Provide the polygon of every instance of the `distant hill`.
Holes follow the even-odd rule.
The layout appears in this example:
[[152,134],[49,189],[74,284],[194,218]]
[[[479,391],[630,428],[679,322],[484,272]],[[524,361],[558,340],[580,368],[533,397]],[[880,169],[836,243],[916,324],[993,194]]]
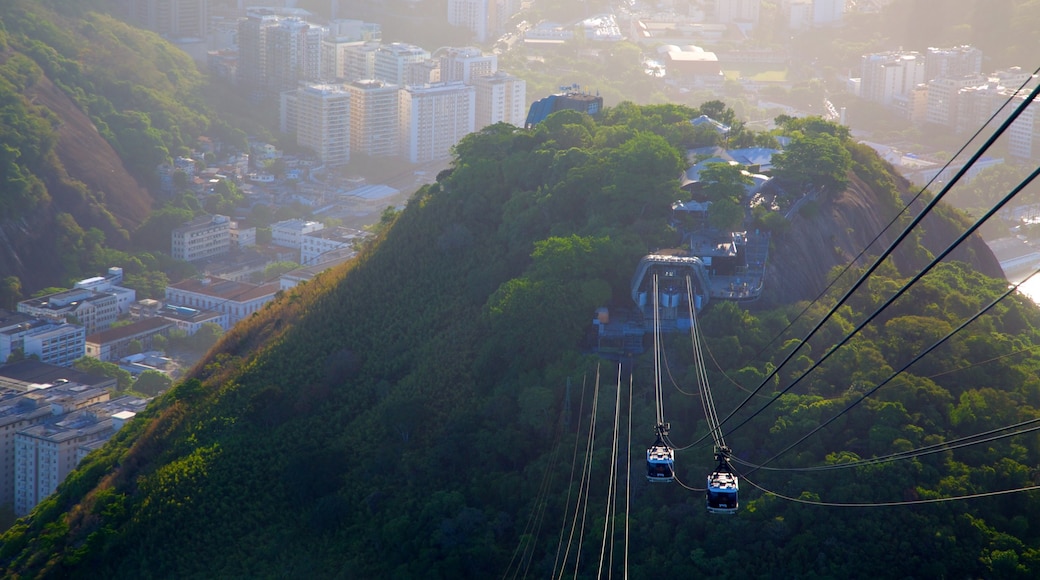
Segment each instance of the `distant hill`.
[[17,276],[25,289],[64,285],[78,276],[97,274],[89,254],[99,243],[119,250],[129,250],[129,234],[146,219],[155,201],[148,189],[156,180],[154,168],[166,158],[186,152],[200,133],[217,127],[200,95],[202,78],[189,57],[152,34],[137,30],[94,10],[104,9],[104,1],[0,1],[0,113],[6,128],[0,139],[0,185],[5,190],[0,221],[0,277]]
[[[557,114],[532,131],[497,125],[462,140],[454,164],[396,215],[387,214],[381,238],[348,267],[320,276],[237,326],[182,382],[84,462],[53,495],[0,539],[0,563],[11,578],[290,577],[488,578],[523,573],[551,577],[578,496],[590,499],[580,569],[571,544],[569,563],[593,578],[603,532],[614,418],[618,378],[617,366],[581,350],[595,307],[627,301],[629,277],[644,252],[676,241],[666,222],[685,160],[671,142],[695,110],[625,106],[596,122],[578,113]],[[710,448],[684,446],[677,454],[677,473],[686,486],[647,484],[640,471],[653,420],[651,355],[633,360],[631,507],[626,509],[631,577],[779,577],[1033,576],[1038,571],[1040,503],[1029,493],[911,507],[833,508],[789,501],[757,491],[756,484],[802,501],[875,505],[1028,487],[1039,458],[1034,434],[853,469],[824,472],[798,470],[903,452],[1040,417],[1039,312],[1028,302],[1012,296],[957,338],[781,461],[742,482],[741,513],[724,519],[704,513],[703,494],[693,490],[712,466]],[[943,265],[906,299],[807,380],[727,438],[737,457],[753,465],[847,406],[921,349],[1003,291],[1007,282],[979,273],[992,266],[992,256],[975,255],[974,262]],[[771,250],[784,277],[806,276],[805,285],[777,288],[794,299],[822,285],[823,269],[804,265],[861,247],[898,195],[890,168],[847,141],[854,154],[849,189],[791,222]],[[723,301],[706,308],[700,323],[714,365],[708,370],[721,414],[733,409],[753,389],[826,306],[816,303],[802,320],[790,304],[753,314]],[[839,313],[837,319],[736,418],[744,418],[804,370],[927,258],[927,249],[913,243]],[[679,335],[668,339],[666,401],[674,442],[685,446],[705,435],[690,353]],[[917,243],[955,224],[943,215]],[[577,474],[589,440],[587,488]],[[590,439],[588,422],[595,397],[599,429]],[[620,539],[611,566],[622,566]]]

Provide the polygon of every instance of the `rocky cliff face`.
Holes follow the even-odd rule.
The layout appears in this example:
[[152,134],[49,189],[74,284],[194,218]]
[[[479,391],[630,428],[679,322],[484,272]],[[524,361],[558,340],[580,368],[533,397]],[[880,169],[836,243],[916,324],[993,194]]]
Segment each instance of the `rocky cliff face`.
[[[829,272],[836,266],[844,266],[860,254],[891,221],[899,210],[891,207],[891,203],[854,176],[848,188],[839,196],[818,202],[818,211],[809,216],[797,214],[792,217],[791,228],[787,233],[774,237],[760,306],[771,306],[816,298],[827,285]],[[914,251],[918,243],[933,255],[938,255],[968,228],[948,207],[942,212],[931,211],[919,226],[919,237],[909,236],[892,256],[896,265],[905,275],[912,275],[928,264],[923,252]],[[997,260],[980,236],[974,235],[947,258],[972,264],[977,270],[989,276],[1003,278],[1004,274]],[[896,224],[880,235],[857,265],[866,267],[899,236],[904,226]],[[904,205],[917,193],[905,180],[896,179]],[[910,216],[904,223],[918,214],[926,203],[917,201],[910,211]]]
[[116,152],[100,134],[86,114],[58,87],[42,75],[26,98],[53,111],[60,121],[56,151],[59,169],[54,173],[38,176],[45,182],[51,201],[23,218],[13,220],[0,215],[0,277],[18,276],[27,291],[36,288],[66,284],[55,233],[60,231],[55,218],[62,213],[71,214],[82,229],[97,228],[105,233],[106,245],[124,250],[128,242],[127,232],[131,231],[146,219],[152,203],[152,197],[127,171]]

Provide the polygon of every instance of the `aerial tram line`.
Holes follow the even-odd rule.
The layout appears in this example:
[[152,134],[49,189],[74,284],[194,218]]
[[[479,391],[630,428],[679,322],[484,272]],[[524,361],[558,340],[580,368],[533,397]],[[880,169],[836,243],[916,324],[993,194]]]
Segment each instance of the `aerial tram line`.
[[1036,485],[1020,488],[1009,489],[958,496],[888,502],[875,502],[847,503],[812,500],[790,496],[766,488],[752,481],[745,476],[745,481],[765,494],[774,496],[784,500],[801,504],[825,507],[860,508],[875,508],[931,504],[999,496],[1008,494],[1040,490],[1040,485]]
[[[1018,184],[995,205],[973,224],[942,252],[934,258],[918,273],[908,281],[887,300],[836,344],[829,348],[827,352],[789,385],[775,395],[764,405],[730,430],[731,432],[743,426],[799,383],[810,373],[818,367],[870,323],[951,253],[965,240],[977,231],[982,225],[1035,179],[1040,175],[1040,166]],[[911,364],[932,350],[967,324],[980,316],[1001,300],[1018,288],[1016,284],[978,313],[960,325],[938,343],[926,349],[925,353],[914,358]],[[800,347],[792,350],[785,362],[798,351]],[[1034,96],[1040,93],[1040,84],[1034,91]],[[775,375],[780,366],[769,374]],[[822,326],[822,321],[814,331]],[[894,377],[890,377],[884,382],[886,383]],[[870,392],[875,392],[880,385]]]
[[[752,469],[744,474],[751,473],[758,470],[792,472],[814,472],[831,471],[886,463],[908,459],[913,459],[936,453],[950,451],[983,443],[987,443],[1040,431],[1040,418],[1029,420],[979,433],[910,450],[877,457],[842,463],[830,464],[820,466],[780,468],[754,464],[734,457],[734,461]],[[1001,433],[1008,430],[1028,426],[1028,428],[1008,433]]]
[[[713,438],[716,467],[706,478],[706,508],[710,513],[731,514],[738,510],[738,478],[729,461],[730,450],[726,444],[720,427],[705,367],[705,361],[698,336],[699,330],[696,318],[694,298],[692,294],[692,281],[688,275],[686,281],[687,303],[691,325],[691,344],[693,351],[695,372],[709,434]],[[664,420],[661,360],[664,349],[661,338],[659,278],[655,272],[653,277],[654,309],[653,323],[655,374],[655,395],[657,402],[657,439],[647,451],[647,479],[652,482],[675,482],[674,461],[674,449],[668,441],[668,425]]]
[[[783,367],[797,355],[803,345],[811,339],[837,311],[866,281],[910,234],[952,188],[1026,109],[1040,93],[1039,84],[1021,104],[1017,106],[968,161],[928,203],[923,209],[904,229],[895,240],[867,269],[813,328],[802,341],[801,345],[790,352],[762,381],[758,388],[723,419],[721,425],[730,421],[738,411],[750,402],[752,396],[764,389]],[[777,400],[782,393],[773,398],[746,420],[730,431],[740,427]],[[793,384],[783,391],[792,388]]]
[[[983,132],[1013,101],[1040,72],[1038,67],[1014,92],[1010,94],[1000,106],[943,165],[941,169],[919,189],[912,199],[874,236],[854,258],[844,265],[838,274],[781,330],[764,346],[759,351],[753,358],[760,359],[775,342],[782,336],[833,288],[840,279],[858,262],[865,256],[867,251],[880,239],[882,235],[896,224],[902,215],[906,213],[920,198],[928,189],[952,164]],[[746,390],[742,385],[736,385],[742,390]]]
[[653,337],[654,381],[656,420],[655,430],[656,440],[646,451],[647,480],[652,483],[668,483],[674,480],[674,449],[665,442],[669,431],[669,424],[665,422],[664,413],[661,362],[663,348],[661,333],[659,277],[655,271],[652,278],[653,298]]
[[[880,383],[864,393],[831,418],[822,423],[793,443],[763,462],[762,467],[783,455],[835,421],[858,405],[934,350],[986,313],[1003,300],[1016,291],[1021,283],[1008,286],[1006,291],[994,299],[979,311],[964,321],[906,363],[900,368],[894,371]],[[1023,283],[1037,274],[1040,270],[1036,270],[1022,282]],[[1040,167],[1033,173],[1040,174]],[[811,371],[817,365],[813,365],[807,372]],[[752,469],[750,473],[759,468]]]
[[691,321],[690,329],[691,341],[694,358],[694,366],[709,431],[714,441],[714,454],[717,464],[713,472],[708,475],[706,481],[706,504],[708,512],[722,514],[735,514],[738,508],[739,479],[730,463],[731,450],[725,442],[708,379],[705,360],[701,346],[700,327],[693,301],[692,291],[689,277],[687,277],[688,311]]

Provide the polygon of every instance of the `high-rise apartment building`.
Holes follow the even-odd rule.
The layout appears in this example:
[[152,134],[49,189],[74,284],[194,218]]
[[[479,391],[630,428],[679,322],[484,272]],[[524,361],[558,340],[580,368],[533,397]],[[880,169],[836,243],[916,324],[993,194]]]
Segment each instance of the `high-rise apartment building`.
[[382,44],[378,42],[350,43],[343,48],[343,79],[347,81],[376,78],[375,68],[376,54]]
[[478,42],[485,42],[493,35],[493,30],[489,30],[489,7],[495,0],[448,0],[447,7],[447,18],[450,25],[463,27],[471,31]]
[[474,77],[472,81],[475,91],[475,129],[479,130],[487,126],[500,122],[505,122],[523,128],[526,117],[526,84],[524,80],[502,71],[498,71],[491,75]]
[[519,0],[448,0],[447,7],[447,18],[449,24],[466,28],[471,31],[475,40],[479,42],[485,42],[493,38],[503,30],[512,16],[518,12],[520,5]]
[[413,163],[420,163],[449,157],[452,148],[460,139],[475,130],[475,88],[459,82],[407,87],[400,91],[400,113],[401,143],[403,156]]
[[758,23],[759,19],[761,4],[761,0],[714,0],[716,21],[721,23],[742,22]]
[[147,400],[133,397],[123,397],[115,400],[97,402],[84,409],[65,413],[21,430],[14,434],[14,514],[20,516],[27,515],[38,503],[55,491],[58,486],[95,445],[108,439],[147,405]]
[[296,90],[296,124],[297,144],[311,149],[320,159],[323,164],[329,167],[336,167],[349,163],[351,150],[350,142],[351,128],[351,94],[338,84],[321,84],[309,83]]
[[813,26],[818,27],[833,26],[838,25],[842,22],[846,8],[846,0],[812,0],[813,16]]
[[927,83],[927,111],[925,120],[930,123],[946,126],[953,126],[958,116],[957,109],[960,101],[958,95],[960,90],[968,87],[986,85],[988,80],[979,74],[972,74],[953,77],[946,76],[934,78]]
[[267,34],[270,29],[278,24],[279,18],[271,9],[257,8],[247,11],[246,18],[240,22],[238,30],[238,38],[239,56],[236,71],[236,78],[239,85],[249,92],[251,98],[258,99],[264,95],[267,85]]
[[430,53],[417,46],[404,43],[381,44],[375,52],[374,65],[374,76],[368,77],[399,85],[403,85],[407,79],[407,69],[409,63],[420,63],[430,59]]
[[346,84],[343,89],[351,95],[350,146],[353,151],[371,156],[392,156],[400,153],[399,86],[382,81],[369,79],[354,81]]
[[[327,27],[328,32],[322,42],[322,50],[321,61],[322,71],[321,80],[330,81],[349,78],[347,72],[348,52],[350,47],[362,45],[366,43],[378,43],[381,39],[381,30],[378,24],[366,23],[359,20],[341,20],[332,20]],[[372,78],[368,76],[362,78]]]
[[861,96],[868,100],[889,105],[895,96],[905,96],[914,87],[924,82],[924,64],[920,54],[915,52],[887,52],[864,55],[861,60]]
[[977,77],[981,72],[983,54],[980,49],[967,45],[948,48],[939,48],[929,47],[926,52],[924,60],[925,66],[925,80],[930,81],[941,78],[962,78],[970,76]]
[[189,37],[196,38],[205,38],[207,34],[209,0],[119,0],[115,5],[119,14],[130,23],[155,32],[168,39],[173,39]]
[[321,58],[322,42],[325,32],[323,28],[297,18],[285,18],[266,30],[266,73],[268,94],[276,95],[283,91],[295,89],[300,81],[319,80],[321,73]]
[[493,74],[498,70],[497,63],[497,55],[492,54],[484,55],[479,48],[471,47],[449,48],[439,55],[440,67],[440,82],[447,82],[460,81],[470,85],[472,78]]

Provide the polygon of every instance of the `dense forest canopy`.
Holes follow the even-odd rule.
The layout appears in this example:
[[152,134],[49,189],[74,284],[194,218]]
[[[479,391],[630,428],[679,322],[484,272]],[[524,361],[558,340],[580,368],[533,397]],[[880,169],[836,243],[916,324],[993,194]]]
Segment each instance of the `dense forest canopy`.
[[[688,127],[702,109],[624,104],[595,119],[573,112],[558,113],[530,131],[496,124],[460,142],[452,167],[415,195],[403,211],[386,213],[382,236],[357,261],[287,294],[227,334],[193,373],[83,463],[52,496],[0,538],[0,560],[12,577],[176,576],[472,578],[503,576],[517,552],[536,577],[551,575],[562,527],[580,487],[569,459],[588,438],[593,398],[615,399],[616,363],[588,354],[584,340],[596,307],[627,303],[631,273],[642,254],[680,242],[668,219],[688,147],[699,139]],[[1040,566],[1040,495],[1021,493],[964,501],[868,508],[828,507],[820,504],[883,504],[962,496],[1030,486],[1040,461],[1036,433],[1000,438],[975,446],[842,469],[807,471],[906,452],[1038,418],[1040,315],[1032,304],[1013,295],[817,434],[744,481],[740,514],[724,520],[704,513],[704,496],[677,485],[651,485],[638,475],[653,422],[651,354],[631,360],[633,448],[630,521],[629,565],[632,577],[750,577],[1035,576]],[[1005,283],[955,262],[942,265],[788,393],[767,405],[911,275],[887,263],[770,382],[764,379],[830,307],[827,300],[752,312],[728,302],[713,302],[699,317],[712,365],[706,368],[720,413],[729,413],[759,385],[764,387],[729,423],[748,422],[726,436],[736,458],[751,464],[767,460],[861,397],[924,348],[1005,291]],[[666,367],[677,388],[666,393],[672,440],[686,445],[706,435],[688,338],[679,334],[665,340]],[[807,121],[783,129],[823,147],[836,164],[883,184],[892,176],[838,128]],[[588,474],[589,505],[605,505],[613,428],[597,429]],[[711,449],[700,445],[677,452],[677,476],[695,487],[712,467]],[[591,514],[581,562],[595,562],[605,518]],[[734,177],[720,170],[713,194],[724,200]],[[594,411],[600,425],[611,425],[613,410],[605,401]],[[788,189],[807,177],[789,158]],[[854,270],[839,280],[833,292],[850,286]]]

